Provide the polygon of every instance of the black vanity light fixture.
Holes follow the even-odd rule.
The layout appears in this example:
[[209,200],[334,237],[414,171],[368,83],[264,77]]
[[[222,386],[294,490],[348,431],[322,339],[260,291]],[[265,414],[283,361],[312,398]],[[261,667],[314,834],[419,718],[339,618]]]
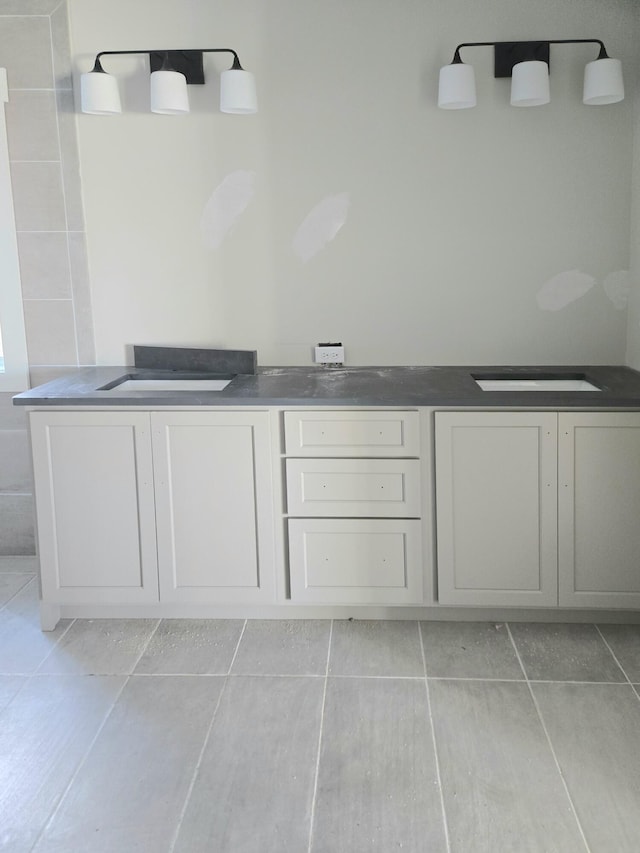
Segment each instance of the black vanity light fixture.
[[152,112],[162,114],[184,114],[190,111],[186,84],[204,84],[203,53],[230,53],[233,57],[232,67],[220,74],[220,110],[225,113],[240,114],[249,114],[257,112],[256,86],[254,76],[242,68],[238,55],[234,50],[227,48],[207,48],[209,49],[103,51],[97,54],[92,71],[81,74],[81,108],[84,113],[104,115],[121,113],[120,95],[116,78],[104,71],[100,58],[107,56],[145,54],[149,55],[150,73],[150,99]]
[[443,109],[465,109],[476,105],[475,75],[473,67],[462,62],[459,51],[464,48],[489,46],[494,48],[494,77],[512,77],[510,102],[512,106],[526,107],[545,104],[550,101],[549,80],[549,66],[550,44],[594,44],[600,46],[598,58],[586,64],[584,78],[583,103],[589,105],[610,104],[624,100],[624,89],[621,62],[608,56],[603,42],[598,39],[564,39],[542,41],[462,43],[456,48],[452,63],[441,68],[439,82],[438,106]]

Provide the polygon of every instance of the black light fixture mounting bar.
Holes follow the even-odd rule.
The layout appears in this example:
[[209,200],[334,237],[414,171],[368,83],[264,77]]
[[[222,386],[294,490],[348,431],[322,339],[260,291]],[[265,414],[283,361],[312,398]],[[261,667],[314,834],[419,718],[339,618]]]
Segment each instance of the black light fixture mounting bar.
[[484,46],[494,47],[494,74],[495,78],[504,77],[511,77],[513,66],[520,62],[534,60],[543,61],[549,65],[550,44],[596,44],[601,47],[597,59],[609,58],[602,40],[596,39],[560,39],[558,40],[461,43],[456,47],[452,64],[461,63],[460,50],[467,47]]
[[102,51],[97,54],[93,70],[95,72],[104,72],[101,62],[101,57],[116,55],[135,55],[148,54],[150,63],[150,71],[152,72],[169,68],[184,75],[188,84],[204,84],[203,53],[230,53],[233,57],[232,70],[243,70],[236,50],[225,48],[208,48],[206,49],[171,50],[139,50],[117,51]]

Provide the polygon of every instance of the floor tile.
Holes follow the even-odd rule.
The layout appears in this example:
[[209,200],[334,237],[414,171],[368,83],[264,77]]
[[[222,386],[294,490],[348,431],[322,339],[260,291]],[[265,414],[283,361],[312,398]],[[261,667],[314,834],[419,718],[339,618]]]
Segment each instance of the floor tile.
[[329,678],[327,689],[312,846],[313,853],[360,853],[401,849],[409,853],[446,851],[446,842],[425,682],[420,680]]
[[418,625],[416,621],[375,621],[361,620],[349,621],[334,621],[333,628],[329,672],[333,675],[360,676],[424,677],[424,670]]
[[226,674],[232,661],[242,630],[243,620],[210,620],[168,619],[161,622],[149,645],[136,668],[135,673],[169,674],[173,673],[194,674]]
[[8,705],[19,691],[27,682],[27,677],[23,676],[4,676],[0,675],[0,712]]
[[26,573],[32,575],[38,574],[38,558],[30,556],[0,556],[0,573],[8,572],[13,573]]
[[0,609],[17,594],[31,579],[30,575],[22,573],[0,573]]
[[88,678],[72,676],[44,676],[31,678],[12,702],[0,715],[0,849],[18,853],[31,851],[33,845],[80,763],[115,700],[125,679],[116,677]]
[[224,682],[224,678],[178,677],[170,676],[151,678],[131,676],[104,727],[35,850],[60,853],[132,853],[138,851],[161,853],[169,850],[209,726]]
[[517,851],[521,853],[585,853],[578,827],[527,685],[523,683],[436,680],[430,682],[430,695],[452,853],[475,853],[495,851]]
[[32,580],[12,598],[0,612],[0,673],[6,674],[33,673],[50,653],[69,626],[71,620],[60,620],[54,631],[42,633],[39,623],[38,598],[37,583]]
[[587,840],[592,853],[636,853],[640,848],[640,702],[629,685],[534,684],[532,687]]
[[307,853],[324,684],[324,679],[297,677],[239,677],[228,680],[177,840],[175,853],[286,853]]
[[529,680],[542,680],[604,682],[625,682],[625,677],[593,625],[585,624],[510,623],[510,628]]
[[38,672],[98,675],[102,674],[126,674],[130,673],[159,621],[148,619],[96,619],[94,620],[76,620],[62,638],[53,651],[40,667]]
[[327,662],[331,624],[331,620],[248,620],[232,669],[232,674],[307,675],[325,675]]
[[598,627],[605,640],[609,645],[630,681],[635,682],[640,682],[640,625],[615,625],[599,625]]
[[427,673],[431,677],[479,678],[500,679],[523,679],[524,675],[511,641],[507,627],[504,623],[478,622],[422,622],[421,626]]

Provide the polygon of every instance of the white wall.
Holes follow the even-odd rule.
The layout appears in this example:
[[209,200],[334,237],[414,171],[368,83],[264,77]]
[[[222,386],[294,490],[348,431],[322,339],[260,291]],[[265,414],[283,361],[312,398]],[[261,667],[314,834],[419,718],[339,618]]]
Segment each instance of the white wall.
[[[545,38],[603,38],[611,54],[623,59],[628,82],[634,80],[639,17],[631,0],[482,0],[183,0],[69,0],[75,73],[89,69],[98,50],[232,46],[257,77],[261,112],[248,118],[223,115],[217,111],[217,72],[227,66],[221,57],[206,57],[207,85],[190,88],[192,112],[187,118],[149,115],[145,61],[118,57],[104,63],[123,83],[125,113],[115,118],[78,115],[79,134],[98,363],[122,363],[127,343],[154,343],[258,348],[260,364],[307,364],[316,341],[343,340],[349,364],[458,363],[619,363],[624,360],[626,327],[625,288],[629,269],[633,98],[609,107],[584,107],[580,101],[583,64],[597,55],[593,46],[551,47],[552,104],[535,110],[508,107],[508,81],[492,79],[492,50],[470,48],[463,57],[476,66],[479,104],[473,111],[439,111],[435,105],[438,69],[461,41]],[[201,216],[216,187],[235,172],[254,172],[253,199],[219,249],[208,247],[201,231]],[[305,263],[293,250],[294,234],[311,209],[332,197],[336,212],[348,193],[346,221],[333,240]]]
[[627,348],[626,363],[637,370],[640,370],[640,97],[638,93],[638,80],[636,80],[635,97],[633,97],[634,113],[634,139],[632,181],[631,240],[630,253],[631,289],[628,307]]

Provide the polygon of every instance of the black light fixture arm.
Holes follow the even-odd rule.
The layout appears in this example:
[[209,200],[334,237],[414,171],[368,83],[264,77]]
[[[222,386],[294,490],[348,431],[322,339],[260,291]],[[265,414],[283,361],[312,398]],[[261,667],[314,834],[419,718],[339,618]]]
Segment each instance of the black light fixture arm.
[[102,51],[96,55],[93,72],[104,72],[101,61],[101,57],[119,55],[149,55],[151,71],[164,70],[175,70],[185,75],[188,84],[204,84],[203,53],[230,53],[233,57],[232,70],[243,70],[237,52],[229,48],[207,48],[203,49],[173,50],[136,50]]
[[485,46],[494,47],[495,53],[495,77],[511,77],[513,66],[520,62],[535,59],[549,63],[549,45],[554,44],[597,44],[600,48],[597,59],[609,58],[604,43],[599,39],[558,39],[554,40],[528,41],[512,41],[461,43],[456,47],[451,65],[463,63],[460,54],[460,50],[468,47]]

